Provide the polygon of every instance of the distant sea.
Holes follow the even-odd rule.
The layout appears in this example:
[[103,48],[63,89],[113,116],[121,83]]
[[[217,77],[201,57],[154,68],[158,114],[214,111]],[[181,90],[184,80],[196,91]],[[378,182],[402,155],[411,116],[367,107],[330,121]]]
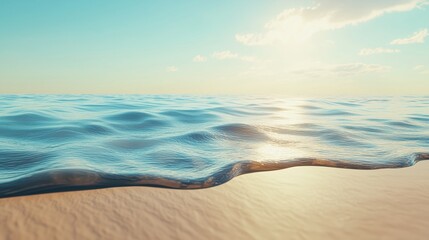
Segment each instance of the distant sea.
[[419,161],[429,159],[429,97],[388,97],[301,99],[264,97],[181,96],[170,95],[0,95],[0,197],[50,192],[122,186],[151,186],[184,189],[194,189],[210,187],[222,184],[241,174],[262,171],[275,170],[297,166],[320,166],[359,169],[395,168],[412,166]]

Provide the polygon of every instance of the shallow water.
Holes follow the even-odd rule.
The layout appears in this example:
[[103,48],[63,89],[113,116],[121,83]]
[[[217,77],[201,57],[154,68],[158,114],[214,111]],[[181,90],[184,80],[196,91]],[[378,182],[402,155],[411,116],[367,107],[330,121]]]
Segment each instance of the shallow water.
[[221,184],[241,174],[259,171],[273,170],[296,166],[323,166],[362,169],[372,169],[410,166],[421,160],[429,159],[429,97],[364,98],[348,99],[298,99],[251,97],[208,97],[153,95],[115,95],[105,96],[83,95],[0,95],[0,197],[59,191],[118,186],[143,185],[186,189],[210,187]]

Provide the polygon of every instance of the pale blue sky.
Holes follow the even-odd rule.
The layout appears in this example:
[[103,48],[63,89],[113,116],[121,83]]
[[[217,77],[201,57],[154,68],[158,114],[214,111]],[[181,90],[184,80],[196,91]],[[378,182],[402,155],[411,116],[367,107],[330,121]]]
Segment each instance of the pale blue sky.
[[419,0],[402,0],[356,1],[348,0],[280,1],[219,0],[215,1],[187,0],[134,1],[82,0],[66,1],[44,0],[0,0],[0,93],[100,93],[201,94],[277,94],[290,96],[371,95],[394,95],[427,94],[429,87],[429,5]]

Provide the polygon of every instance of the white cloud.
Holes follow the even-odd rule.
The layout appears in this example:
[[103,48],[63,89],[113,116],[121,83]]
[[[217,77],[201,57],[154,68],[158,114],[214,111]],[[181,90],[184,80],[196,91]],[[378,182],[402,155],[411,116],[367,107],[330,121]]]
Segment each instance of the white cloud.
[[241,55],[240,60],[247,62],[255,62],[258,60],[254,57],[250,56],[242,56]]
[[322,76],[350,76],[368,73],[378,73],[385,72],[389,71],[392,67],[375,64],[355,63],[348,63],[346,64],[339,64],[320,66],[311,68],[303,69],[292,71],[292,73],[301,75]]
[[196,55],[193,59],[194,62],[206,62],[207,60],[208,59],[204,56],[200,55]]
[[175,66],[169,66],[171,67],[167,67],[166,71],[169,72],[177,72],[179,69]]
[[238,54],[236,53],[234,53],[230,51],[222,51],[218,52],[214,52],[213,54],[213,57],[220,60],[229,59],[233,59],[238,58]]
[[415,71],[419,71],[425,69],[424,65],[418,65],[413,68]]
[[294,41],[298,42],[306,39],[319,32],[328,30],[339,29],[351,25],[355,25],[375,18],[387,13],[394,12],[409,11],[424,4],[425,0],[363,0],[359,1],[353,0],[315,0],[316,5],[312,7],[286,9],[265,25],[265,30],[259,33],[236,34],[237,41],[246,45],[265,45],[285,41]]
[[413,68],[414,70],[415,71],[422,74],[429,74],[429,68],[423,65],[418,65]]
[[257,59],[255,57],[249,56],[241,56],[238,54],[227,50],[227,51],[214,52],[212,56],[216,59],[221,60],[232,59],[236,59],[241,60],[247,62],[255,62]]
[[429,36],[429,32],[428,29],[423,29],[423,30],[416,32],[410,37],[406,38],[398,39],[393,40],[391,43],[393,45],[401,45],[417,43],[423,43],[426,37]]
[[377,48],[365,48],[360,50],[359,55],[364,56],[372,55],[376,54],[389,53],[398,53],[401,51],[397,49],[393,49]]

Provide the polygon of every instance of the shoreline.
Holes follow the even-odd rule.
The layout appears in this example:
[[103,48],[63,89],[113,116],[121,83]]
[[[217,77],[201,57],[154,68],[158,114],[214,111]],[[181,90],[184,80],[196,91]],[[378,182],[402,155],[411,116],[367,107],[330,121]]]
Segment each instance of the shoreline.
[[187,239],[194,238],[217,239],[281,239],[286,237],[290,239],[425,239],[429,234],[429,179],[429,162],[423,161],[412,167],[396,169],[366,170],[355,170],[320,167],[297,167],[276,171],[247,174],[237,177],[225,184],[213,188],[193,190],[181,190],[146,187],[126,187],[55,193],[5,198],[0,199],[0,239],[96,239],[100,238],[117,239]]

